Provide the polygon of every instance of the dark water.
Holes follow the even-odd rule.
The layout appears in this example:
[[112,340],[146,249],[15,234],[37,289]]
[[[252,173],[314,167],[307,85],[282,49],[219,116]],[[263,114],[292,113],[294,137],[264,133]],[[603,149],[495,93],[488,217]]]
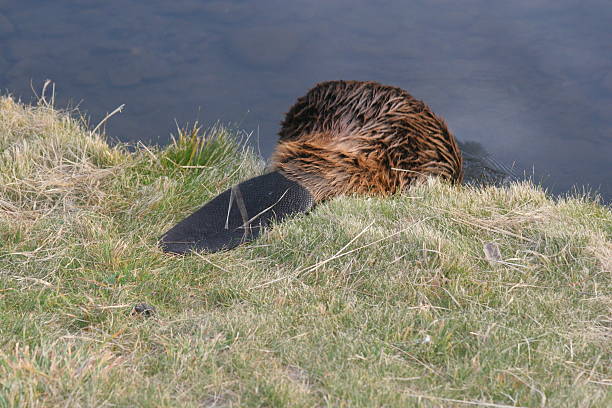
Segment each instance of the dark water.
[[270,154],[283,113],[316,82],[332,79],[374,80],[399,86],[431,105],[435,112],[443,116],[459,140],[477,142],[499,161],[514,165],[517,173],[529,172],[556,194],[577,185],[598,189],[609,203],[612,198],[612,3],[608,0],[514,0],[509,2],[482,0],[375,1],[371,0],[264,0],[253,1],[69,0],[0,0],[0,88],[28,100],[48,77],[56,83],[56,99],[60,105],[77,104],[96,121],[123,103],[126,110],[111,119],[106,133],[120,140],[165,143],[176,125],[198,120],[208,123],[231,121],[252,134],[264,157]]

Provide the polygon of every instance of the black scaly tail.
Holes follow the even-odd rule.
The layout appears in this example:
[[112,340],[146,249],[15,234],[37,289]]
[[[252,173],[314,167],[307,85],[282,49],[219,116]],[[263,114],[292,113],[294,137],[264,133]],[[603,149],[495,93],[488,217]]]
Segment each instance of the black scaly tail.
[[256,239],[271,222],[278,221],[295,214],[308,211],[313,205],[314,201],[310,193],[298,183],[289,180],[279,172],[272,172],[243,182],[225,191],[173,227],[162,236],[160,244],[163,251],[178,254],[185,254],[191,251],[204,250],[210,252],[231,249],[243,243]]

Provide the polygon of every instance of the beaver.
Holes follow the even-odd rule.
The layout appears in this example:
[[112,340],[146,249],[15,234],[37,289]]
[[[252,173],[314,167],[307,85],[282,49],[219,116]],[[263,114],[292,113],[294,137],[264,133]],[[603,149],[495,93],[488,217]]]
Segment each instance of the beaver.
[[166,252],[182,254],[195,250],[215,251],[233,248],[240,244],[257,238],[267,225],[297,213],[306,212],[319,202],[344,194],[359,194],[387,196],[403,190],[416,181],[429,176],[436,176],[459,184],[463,178],[462,155],[455,138],[442,118],[434,114],[424,102],[416,99],[403,89],[374,82],[348,81],[339,80],[319,83],[290,108],[281,125],[279,140],[271,158],[271,164],[267,173],[241,183],[225,191],[165,233],[160,240],[160,247]]

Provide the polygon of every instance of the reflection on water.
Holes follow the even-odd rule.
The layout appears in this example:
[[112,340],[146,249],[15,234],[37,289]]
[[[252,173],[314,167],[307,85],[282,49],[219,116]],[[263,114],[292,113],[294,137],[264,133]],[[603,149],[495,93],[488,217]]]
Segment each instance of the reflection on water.
[[574,184],[599,188],[608,202],[612,199],[612,45],[612,7],[608,0],[517,0],[510,2],[435,0],[410,1],[332,0],[315,2],[308,0],[217,1],[57,0],[26,0],[18,2],[0,0],[0,88],[28,100],[47,77],[56,82],[59,104],[77,104],[96,120],[125,102],[126,110],[112,119],[106,129],[110,136],[126,141],[144,140],[165,143],[176,122],[233,122],[255,134],[263,156],[270,154],[283,113],[316,82],[333,79],[373,80],[402,87],[432,106],[443,117],[460,140],[480,143],[498,163],[513,165],[516,174],[532,173],[554,192],[566,191]]
[[468,184],[479,185],[495,185],[500,186],[520,179],[515,170],[511,167],[500,162],[490,155],[484,148],[481,143],[472,141],[459,141],[459,146],[462,152],[464,173],[464,182]]

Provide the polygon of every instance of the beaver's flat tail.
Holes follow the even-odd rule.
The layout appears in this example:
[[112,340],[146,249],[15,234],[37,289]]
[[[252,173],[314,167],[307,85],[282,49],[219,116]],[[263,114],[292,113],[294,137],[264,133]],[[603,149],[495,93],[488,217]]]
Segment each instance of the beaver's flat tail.
[[279,221],[294,214],[307,211],[314,205],[313,196],[301,185],[288,179],[279,172],[272,172],[243,182],[225,191],[173,227],[162,236],[159,244],[164,252],[179,254],[202,250],[210,252],[231,249],[243,243],[256,239],[265,227],[274,221]]

